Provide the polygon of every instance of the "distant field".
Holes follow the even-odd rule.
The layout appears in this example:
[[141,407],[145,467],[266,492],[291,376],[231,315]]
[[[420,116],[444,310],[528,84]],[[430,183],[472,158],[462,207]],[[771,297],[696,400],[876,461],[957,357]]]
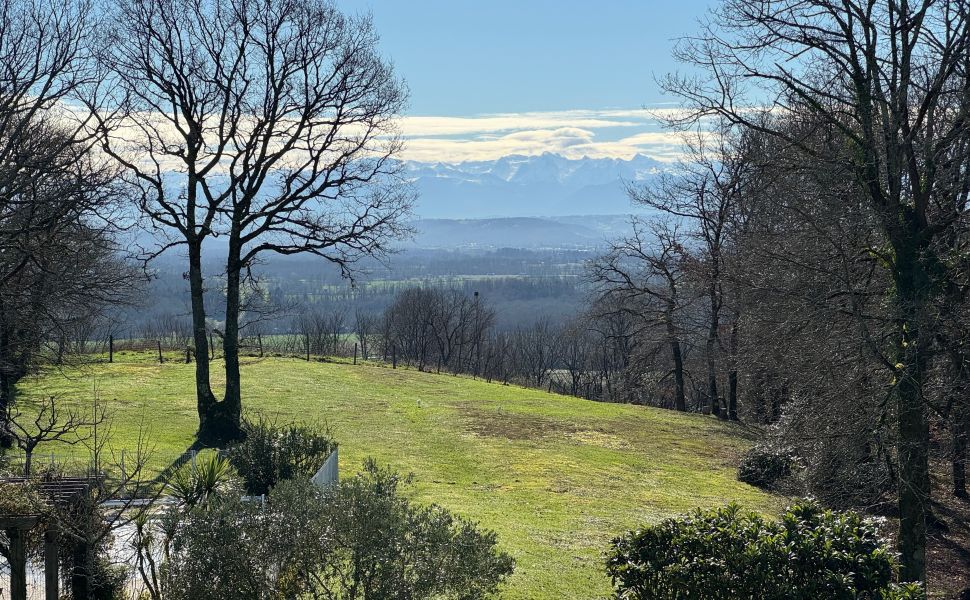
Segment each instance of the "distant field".
[[[381,366],[307,362],[294,359],[247,359],[243,369],[244,407],[284,420],[309,420],[329,425],[341,445],[342,475],[351,474],[368,455],[414,476],[413,496],[423,502],[437,502],[498,532],[501,545],[517,560],[516,572],[503,593],[504,598],[601,598],[609,595],[609,582],[603,573],[603,554],[611,537],[625,529],[693,509],[733,501],[766,513],[778,512],[784,501],[734,480],[737,454],[749,444],[740,428],[705,417],[634,406],[598,403],[523,388]],[[88,403],[96,389],[111,411],[114,448],[133,448],[140,427],[144,427],[157,449],[155,468],[191,446],[196,422],[192,365],[169,362],[161,366],[135,353],[116,357],[120,362],[53,371],[25,382],[21,393],[24,404],[50,394],[71,402]]]

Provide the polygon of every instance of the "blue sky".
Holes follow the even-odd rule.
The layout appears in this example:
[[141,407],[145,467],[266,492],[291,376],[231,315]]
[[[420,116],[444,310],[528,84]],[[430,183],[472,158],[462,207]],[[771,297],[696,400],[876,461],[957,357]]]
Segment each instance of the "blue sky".
[[638,151],[663,158],[670,145],[643,107],[662,107],[667,101],[655,84],[654,77],[678,68],[669,55],[675,38],[695,31],[709,4],[709,0],[601,0],[597,2],[534,0],[473,2],[461,0],[340,0],[339,5],[348,12],[370,11],[381,39],[381,46],[411,90],[410,108],[401,128],[412,143],[408,145],[411,159],[456,161],[495,157],[507,153],[534,154],[549,151],[571,156],[627,156]]

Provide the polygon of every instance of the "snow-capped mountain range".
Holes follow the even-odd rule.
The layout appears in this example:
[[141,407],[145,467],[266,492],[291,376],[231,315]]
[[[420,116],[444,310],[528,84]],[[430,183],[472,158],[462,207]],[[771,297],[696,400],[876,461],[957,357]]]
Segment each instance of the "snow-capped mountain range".
[[535,216],[550,217],[581,214],[624,214],[634,212],[626,193],[627,183],[647,181],[662,172],[668,165],[643,155],[637,155],[630,159],[594,158],[568,159],[557,154],[546,153],[538,156],[509,155],[492,161],[476,161],[457,163],[429,163],[407,162],[407,171],[420,196],[414,212],[421,218],[441,218],[456,219]]

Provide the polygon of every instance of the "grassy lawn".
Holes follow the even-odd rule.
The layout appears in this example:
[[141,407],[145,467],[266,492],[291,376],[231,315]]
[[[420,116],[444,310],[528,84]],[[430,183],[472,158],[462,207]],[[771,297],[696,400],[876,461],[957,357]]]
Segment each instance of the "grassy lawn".
[[[783,501],[734,480],[736,457],[748,444],[742,429],[710,418],[636,406],[598,403],[518,387],[373,365],[354,365],[268,358],[246,360],[243,370],[244,407],[284,420],[315,421],[330,427],[341,446],[341,469],[344,477],[358,468],[367,455],[414,476],[412,494],[422,502],[437,502],[498,532],[501,546],[516,558],[516,572],[503,593],[504,598],[599,598],[609,596],[610,586],[603,569],[603,554],[612,536],[626,529],[700,507],[734,501],[769,514],[779,510]],[[192,444],[195,425],[193,366],[171,362],[159,365],[130,354],[118,362],[51,372],[25,382],[21,391],[24,404],[50,394],[69,402],[89,403],[96,389],[111,414],[114,446],[132,448],[142,428],[156,447],[155,464],[162,466]]]

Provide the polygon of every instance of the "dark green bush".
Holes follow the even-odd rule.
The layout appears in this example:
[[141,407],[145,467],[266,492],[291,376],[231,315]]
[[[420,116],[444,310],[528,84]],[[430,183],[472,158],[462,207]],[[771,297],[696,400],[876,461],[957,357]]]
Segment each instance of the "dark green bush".
[[164,568],[164,586],[169,600],[227,600],[241,598],[339,598],[343,600],[407,599],[412,600],[476,600],[492,594],[513,569],[513,559],[496,549],[496,536],[436,506],[424,507],[412,504],[400,491],[401,478],[368,462],[361,474],[324,490],[302,480],[285,481],[272,490],[265,507],[257,502],[243,502],[233,496],[215,496],[208,504],[186,509],[174,527],[170,557]]
[[260,416],[256,421],[244,420],[245,440],[227,449],[227,458],[243,480],[247,492],[254,495],[266,494],[281,481],[299,477],[308,479],[314,475],[337,445],[332,439],[326,429],[307,424],[289,424],[281,426]]
[[91,577],[90,596],[92,600],[126,600],[130,597],[126,590],[129,579],[129,574],[124,565],[112,564],[108,558],[101,556],[95,561]]
[[791,475],[795,461],[793,454],[790,450],[782,448],[781,449],[766,445],[759,445],[752,448],[742,457],[738,470],[738,480],[763,489],[774,489],[782,479]]
[[614,540],[607,562],[607,569],[617,591],[617,597],[624,600],[668,600],[693,598],[708,600],[800,600],[913,599],[921,597],[918,586],[903,588],[895,587],[896,563],[874,524],[855,513],[829,511],[812,501],[791,506],[780,521],[770,521],[733,505],[705,512],[698,511],[688,517],[666,520],[654,526],[631,532]]

